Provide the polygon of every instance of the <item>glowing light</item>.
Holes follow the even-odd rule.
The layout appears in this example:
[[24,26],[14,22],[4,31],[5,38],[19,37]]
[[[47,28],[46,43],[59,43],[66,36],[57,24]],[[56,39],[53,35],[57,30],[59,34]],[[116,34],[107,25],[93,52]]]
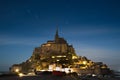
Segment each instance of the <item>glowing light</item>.
[[65,72],[68,73],[70,73],[70,69],[69,68],[65,68]]
[[72,56],[72,59],[77,59],[77,56]]
[[71,72],[75,72],[74,69],[71,69]]
[[58,57],[67,57],[65,56],[55,56]]
[[20,76],[18,77],[21,77],[25,75],[22,73],[17,74]]
[[91,75],[94,77],[97,75],[93,74]]
[[29,62],[31,62],[31,59],[29,59]]
[[46,44],[46,46],[51,46],[51,44]]
[[108,67],[105,65],[104,64],[101,68],[102,68],[104,69]]
[[55,56],[52,56],[52,58],[55,58]]
[[86,65],[87,63],[87,61],[83,61],[83,64]]
[[59,61],[61,60],[56,60]]
[[86,69],[88,67],[80,67],[80,69]]
[[26,75],[28,76],[34,76],[36,74],[31,72]]
[[49,65],[49,70],[54,70],[56,66],[57,65],[52,64],[54,65]]
[[47,70],[51,72],[54,70]]
[[45,70],[39,70],[42,71],[47,71]]
[[65,69],[62,68],[61,71],[64,72],[65,72]]
[[56,71],[61,71],[61,68],[60,67],[56,67]]
[[19,72],[19,69],[15,69],[15,72]]

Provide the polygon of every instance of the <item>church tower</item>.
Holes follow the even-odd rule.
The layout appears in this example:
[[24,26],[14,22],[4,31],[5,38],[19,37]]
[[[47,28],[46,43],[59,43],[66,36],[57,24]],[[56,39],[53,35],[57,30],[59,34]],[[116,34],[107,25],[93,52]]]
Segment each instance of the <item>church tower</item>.
[[55,38],[55,42],[58,42],[59,38],[58,31],[58,27],[56,30]]

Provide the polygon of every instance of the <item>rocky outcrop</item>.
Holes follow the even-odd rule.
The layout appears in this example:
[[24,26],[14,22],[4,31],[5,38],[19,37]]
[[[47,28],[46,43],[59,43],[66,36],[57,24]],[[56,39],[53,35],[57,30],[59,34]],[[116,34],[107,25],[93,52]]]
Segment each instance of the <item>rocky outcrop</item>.
[[74,49],[72,45],[69,45],[65,39],[60,37],[59,38],[58,31],[57,29],[54,39],[55,40],[50,40],[40,46],[35,48],[31,57],[26,61],[20,64],[14,65],[9,69],[13,72],[15,72],[17,68],[18,70],[19,68],[19,72],[30,72],[36,70],[48,69],[48,66],[52,64],[61,65],[63,67],[68,67],[72,69],[77,70],[79,72],[90,73],[101,74],[101,72],[102,72],[106,73],[109,68],[106,67],[108,66],[102,63],[96,63],[90,60],[85,57],[79,56],[76,54]]

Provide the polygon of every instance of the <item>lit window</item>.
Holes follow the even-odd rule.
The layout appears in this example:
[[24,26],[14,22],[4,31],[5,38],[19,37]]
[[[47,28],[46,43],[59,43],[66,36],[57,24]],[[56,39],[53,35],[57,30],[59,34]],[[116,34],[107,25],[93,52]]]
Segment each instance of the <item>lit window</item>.
[[56,60],[59,61],[61,60]]
[[77,56],[72,56],[72,59],[77,59]]
[[52,56],[52,58],[55,58],[55,56]]
[[18,67],[16,70],[15,68],[15,72],[19,72],[19,71]]
[[87,63],[87,61],[83,61],[83,64],[86,65]]

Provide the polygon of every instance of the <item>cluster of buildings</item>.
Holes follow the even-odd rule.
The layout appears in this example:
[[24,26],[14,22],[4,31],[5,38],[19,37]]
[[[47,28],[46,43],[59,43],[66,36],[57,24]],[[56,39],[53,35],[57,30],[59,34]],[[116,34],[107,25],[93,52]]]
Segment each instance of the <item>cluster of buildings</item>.
[[90,60],[83,56],[79,56],[76,54],[74,49],[72,45],[69,45],[65,39],[60,37],[59,38],[58,31],[59,30],[56,30],[56,34],[55,35],[54,40],[50,40],[43,44],[39,47],[36,47],[33,52],[32,56],[26,61],[22,63],[18,64],[14,64],[10,69],[11,72],[29,72],[36,71],[49,70],[53,71],[54,70],[58,70],[63,71],[68,70],[66,71],[67,73],[72,72],[76,72],[80,74],[109,74],[110,70],[107,66],[108,65],[101,63],[103,62],[94,62]]

